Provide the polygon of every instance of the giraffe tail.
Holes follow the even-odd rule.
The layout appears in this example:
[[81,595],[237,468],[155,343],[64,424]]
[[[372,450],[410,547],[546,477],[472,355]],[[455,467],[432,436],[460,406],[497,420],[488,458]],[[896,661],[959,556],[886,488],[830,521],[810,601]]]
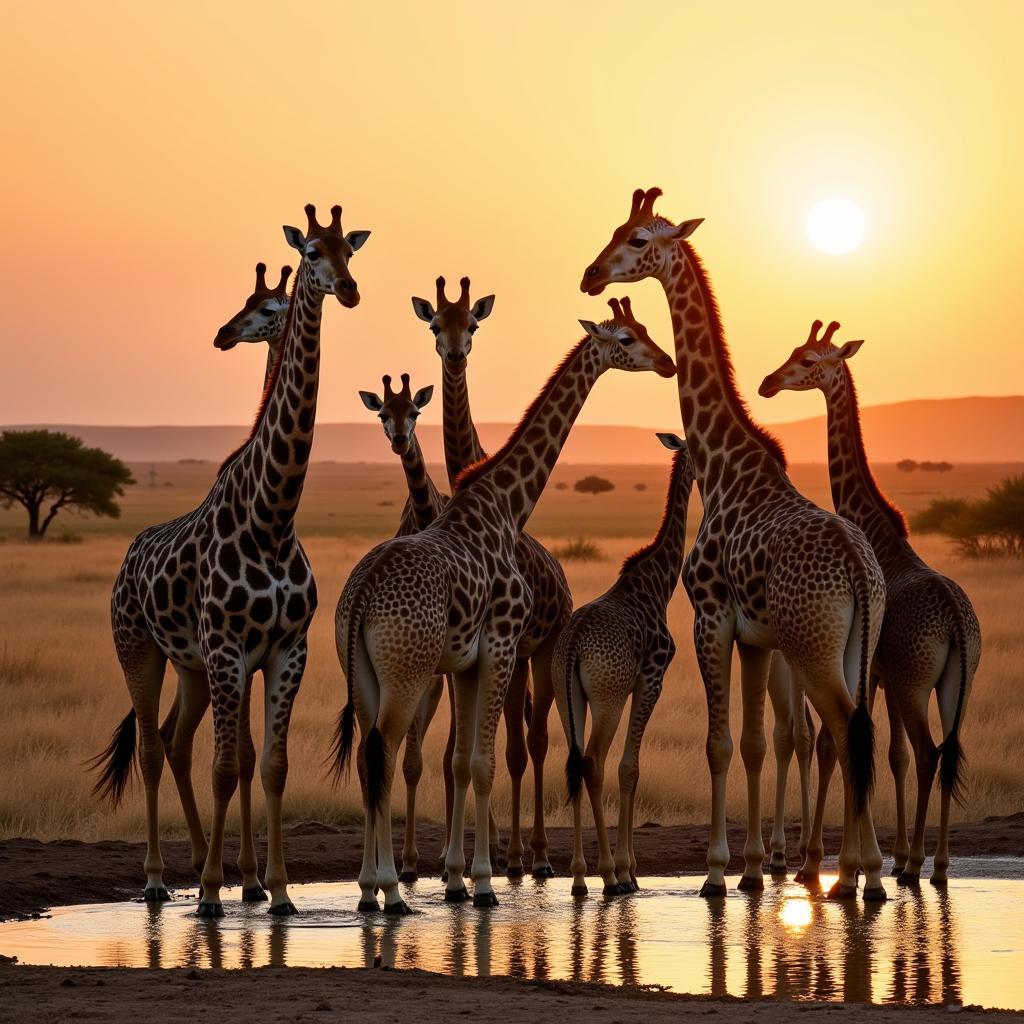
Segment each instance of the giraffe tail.
[[[336,784],[349,769],[354,736],[355,714],[353,681],[355,670],[355,657],[359,633],[365,608],[365,587],[354,596],[349,609],[344,652],[336,636],[339,657],[346,679],[346,703],[337,719],[331,751],[328,758],[331,773]],[[343,594],[336,613],[336,621],[340,618],[345,595]]]
[[566,780],[570,801],[574,802],[580,798],[587,771],[587,764],[582,748],[582,738],[578,733],[576,710],[585,710],[586,698],[579,672],[579,652],[576,641],[576,629],[572,629],[566,645],[566,653],[563,666],[566,691],[569,751],[566,763]]
[[860,814],[867,804],[875,783],[875,740],[873,723],[868,706],[868,690],[870,663],[871,610],[866,568],[851,544],[855,565],[852,581],[860,611],[861,627],[861,652],[856,700],[856,706],[847,726],[847,744],[856,810]]
[[940,763],[939,770],[939,784],[944,792],[951,795],[956,802],[962,806],[964,802],[964,770],[966,759],[959,738],[959,730],[968,684],[968,670],[966,644],[966,629],[962,610],[944,582],[942,586],[949,600],[954,620],[953,638],[958,649],[960,668],[960,683],[953,722],[949,733],[939,746]]
[[107,747],[86,766],[91,770],[98,770],[100,774],[93,788],[93,793],[101,800],[108,799],[115,808],[119,805],[128,786],[137,771],[137,738],[136,713],[133,707],[115,730]]

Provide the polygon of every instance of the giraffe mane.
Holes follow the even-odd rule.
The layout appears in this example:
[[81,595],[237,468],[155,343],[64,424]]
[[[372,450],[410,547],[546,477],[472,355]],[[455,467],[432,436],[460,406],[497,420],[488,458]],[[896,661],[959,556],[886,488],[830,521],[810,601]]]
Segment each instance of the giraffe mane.
[[[666,492],[663,513],[658,529],[654,537],[650,541],[627,556],[622,563],[620,569],[620,576],[634,567],[652,552],[659,544],[668,528],[670,519],[674,511],[673,507],[675,494],[675,486],[670,486]],[[689,457],[689,452],[685,448],[674,453],[671,464],[670,479],[674,485],[682,460]]]
[[735,371],[727,345],[719,307],[703,264],[691,245],[683,239],[680,243],[693,268],[698,286],[704,300],[713,335],[713,355],[723,372],[725,399],[736,415],[747,427],[750,432],[785,471],[788,465],[783,447],[777,438],[754,420],[737,386]]
[[220,466],[218,472],[218,478],[249,445],[255,437],[261,425],[279,376],[287,340],[290,334],[295,310],[294,294],[298,279],[297,274],[292,284],[282,337],[282,343],[279,345],[271,371],[267,378],[251,430],[245,441],[230,453]]
[[865,456],[859,400],[852,374],[848,366],[844,363],[842,369],[850,395],[854,436],[854,447],[858,469],[861,473],[865,484],[872,493],[879,507],[899,536],[903,538],[908,538],[908,527],[905,515],[882,491]]
[[458,493],[483,476],[510,451],[523,435],[529,422],[554,384],[566,370],[568,366],[590,339],[588,334],[570,350],[552,373],[542,388],[524,412],[519,422],[503,445],[491,455],[484,458],[462,470],[455,482],[454,493]]

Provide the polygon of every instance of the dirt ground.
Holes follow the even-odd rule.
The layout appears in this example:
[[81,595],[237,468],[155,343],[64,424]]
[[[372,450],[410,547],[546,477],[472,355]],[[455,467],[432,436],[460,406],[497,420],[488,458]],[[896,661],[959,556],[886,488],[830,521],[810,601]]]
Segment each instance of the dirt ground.
[[[925,1024],[947,1018],[951,1008],[867,1006],[837,1003],[809,1003],[677,995],[644,989],[575,983],[522,981],[508,978],[456,979],[413,970],[264,968],[249,971],[37,968],[0,966],[0,1022],[24,1024],[85,1019],[101,1024],[215,1021],[219,1024],[251,1024],[254,1018],[264,1022],[352,1020],[355,1014],[361,1023],[414,1021],[427,1024],[470,1018],[476,1024],[509,1024],[588,1019],[595,1024],[624,1024],[642,1019],[648,1024],[712,1017],[730,1023],[782,1024],[797,1017],[883,1024],[910,1021]],[[957,1008],[959,1020],[1021,1021],[1023,1014],[968,1007]]]
[[[64,840],[45,843],[27,839],[0,841],[0,919],[36,915],[51,906],[123,900],[141,895],[144,844],[111,841],[94,843]],[[301,882],[355,879],[361,863],[362,825],[336,826],[313,822],[295,823],[286,830],[286,855],[290,881]],[[704,871],[707,826],[661,826],[649,823],[636,830],[635,843],[641,875]],[[1013,815],[951,827],[951,849],[956,856],[1024,856],[1024,811]],[[188,841],[172,840],[162,844],[168,886],[191,886],[198,883],[190,864]],[[442,847],[442,827],[422,823],[417,830],[423,876],[439,873],[435,857]],[[550,860],[559,874],[568,874],[572,840],[571,828],[549,828]],[[732,868],[742,870],[743,826],[729,824],[730,847],[734,852]],[[240,881],[234,867],[238,842],[228,841],[225,860],[229,885]],[[826,850],[834,854],[839,848],[840,829],[832,828],[825,831]],[[598,854],[593,830],[585,832],[586,856],[592,866]],[[877,830],[883,852],[892,848],[892,829]],[[797,853],[797,829],[788,829],[788,844],[792,859]],[[933,849],[937,838],[931,829],[926,848]],[[261,864],[266,863],[261,841],[256,841]],[[395,836],[402,836],[402,827],[395,827]]]

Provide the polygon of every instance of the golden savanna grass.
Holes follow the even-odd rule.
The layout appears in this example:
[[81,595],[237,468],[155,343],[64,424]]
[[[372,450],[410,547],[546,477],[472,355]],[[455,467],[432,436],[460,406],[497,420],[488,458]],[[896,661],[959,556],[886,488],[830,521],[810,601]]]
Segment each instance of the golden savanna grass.
[[[82,543],[30,545],[17,538],[20,521],[13,513],[2,513],[0,528],[9,535],[0,546],[0,691],[5,727],[0,734],[0,837],[141,839],[145,817],[138,787],[116,813],[95,802],[83,763],[101,748],[130,705],[110,639],[109,589],[130,538],[125,533],[192,507],[205,494],[214,466],[158,466],[158,487],[134,487],[127,496],[123,522],[67,521],[82,534]],[[348,572],[364,551],[394,528],[405,493],[394,467],[313,466],[299,528],[317,576],[321,606],[311,629],[309,665],[293,716],[286,812],[289,819],[353,820],[361,814],[355,778],[335,789],[326,781],[324,765],[334,721],[345,697],[334,646],[332,609]],[[962,734],[969,761],[969,798],[955,817],[970,820],[1019,810],[1024,715],[1018,684],[1024,647],[1018,611],[1024,604],[1024,579],[1019,562],[961,561],[937,538],[914,538],[921,555],[964,585],[977,608],[984,636],[984,654]],[[642,751],[638,822],[707,822],[709,793],[704,748],[707,711],[690,641],[692,613],[681,589],[673,601],[669,620],[679,647]],[[540,537],[553,546],[579,536],[598,544],[602,560],[565,563],[577,605],[591,599],[612,583],[622,558],[654,532],[663,499],[666,467],[560,467],[553,480],[569,483],[593,469],[617,483],[614,493],[594,497],[550,488],[532,524]],[[897,500],[913,511],[938,494],[976,494],[1004,474],[1007,467],[966,467],[942,478],[884,472],[883,483]],[[423,815],[443,820],[440,762],[448,724],[444,702],[426,740],[426,772],[419,794]],[[546,797],[549,823],[568,824],[564,787],[565,742],[556,713],[552,709]],[[874,804],[878,822],[892,822],[894,804],[885,753],[888,738],[884,710],[876,705],[879,783]],[[195,786],[205,814],[209,809],[211,730],[207,719],[196,738]],[[796,482],[815,500],[828,505],[823,467],[795,467]],[[737,752],[730,775],[729,816],[742,820],[746,812],[742,768]],[[164,774],[162,821],[169,834],[183,831],[170,772]],[[765,718],[769,749],[764,775],[764,812],[770,815],[774,781],[770,710]],[[499,821],[508,820],[509,789],[500,749],[496,794]],[[253,700],[256,745],[262,737],[259,690]],[[839,778],[834,779],[831,818],[839,821]],[[790,782],[790,813],[796,809],[795,765]],[[691,538],[700,514],[695,494],[690,519]],[[738,746],[738,699],[733,700],[733,734]],[[166,706],[175,688],[170,671],[163,692]],[[396,811],[405,804],[401,781],[395,792]],[[533,801],[529,772],[523,799]],[[135,468],[138,479],[147,479],[148,466]]]

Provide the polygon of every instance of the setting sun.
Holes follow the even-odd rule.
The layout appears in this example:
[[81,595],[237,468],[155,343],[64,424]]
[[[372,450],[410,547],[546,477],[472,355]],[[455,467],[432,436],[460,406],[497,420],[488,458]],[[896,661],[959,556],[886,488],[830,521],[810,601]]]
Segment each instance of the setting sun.
[[863,239],[865,231],[865,219],[860,207],[850,199],[836,196],[822,199],[812,207],[807,217],[806,228],[809,239],[816,248],[825,253],[836,255],[848,253],[858,247]]

